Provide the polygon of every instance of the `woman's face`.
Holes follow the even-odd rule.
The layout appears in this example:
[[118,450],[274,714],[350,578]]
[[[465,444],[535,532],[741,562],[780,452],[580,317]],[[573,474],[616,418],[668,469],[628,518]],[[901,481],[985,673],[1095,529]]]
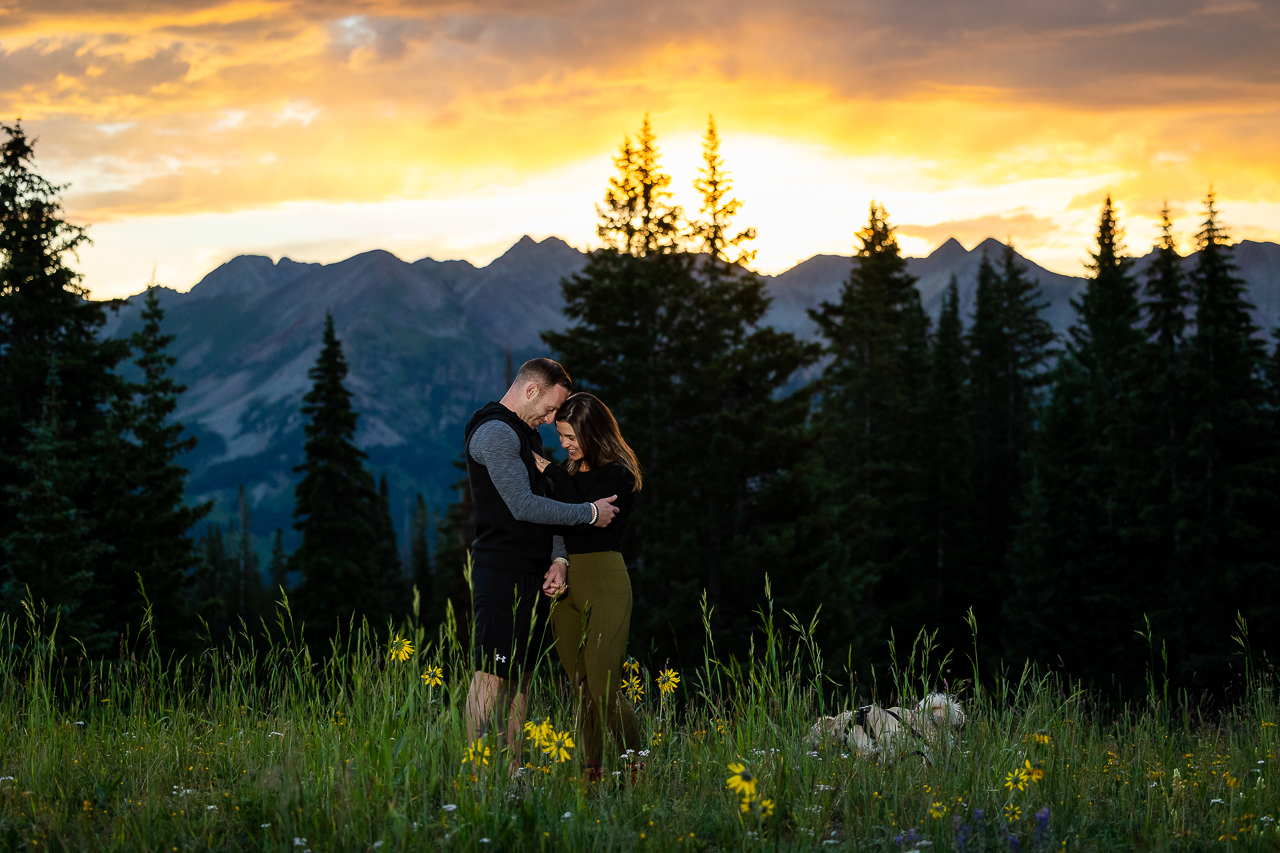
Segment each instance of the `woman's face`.
[[560,438],[560,442],[562,446],[571,460],[580,461],[584,458],[578,443],[578,439],[572,426],[566,421],[557,422],[556,427]]

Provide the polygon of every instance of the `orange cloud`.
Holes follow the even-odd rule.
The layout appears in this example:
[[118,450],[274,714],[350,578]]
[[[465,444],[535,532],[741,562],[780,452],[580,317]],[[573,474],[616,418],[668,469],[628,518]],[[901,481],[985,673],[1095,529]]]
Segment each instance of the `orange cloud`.
[[[67,206],[89,221],[261,208],[297,201],[333,203],[457,197],[511,185],[608,154],[648,111],[662,137],[697,133],[713,111],[725,133],[775,138],[823,155],[812,163],[894,164],[899,195],[885,202],[910,208],[903,221],[943,223],[911,227],[922,241],[937,228],[1001,228],[1023,242],[1067,253],[1106,188],[1134,215],[1150,219],[1164,199],[1192,210],[1211,182],[1224,200],[1263,211],[1280,199],[1274,141],[1280,133],[1280,75],[1272,55],[1280,37],[1280,10],[1273,4],[1194,0],[1029,4],[1012,0],[965,4],[928,0],[906,7],[867,3],[657,2],[637,7],[588,1],[242,0],[17,0],[0,12],[0,116],[23,116],[40,140],[41,163],[74,185]],[[800,258],[819,249],[798,233],[771,256]],[[860,193],[880,177],[850,168],[842,187]],[[849,199],[851,235],[867,198]],[[589,190],[580,202],[588,212],[603,186]],[[1241,224],[1280,232],[1280,221]],[[749,167],[778,169],[766,159]]]

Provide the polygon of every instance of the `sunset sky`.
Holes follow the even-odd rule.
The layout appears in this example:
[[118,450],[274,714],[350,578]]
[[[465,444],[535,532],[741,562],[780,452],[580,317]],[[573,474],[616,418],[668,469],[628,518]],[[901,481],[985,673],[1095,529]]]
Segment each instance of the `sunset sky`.
[[1208,187],[1216,187],[1225,223],[1235,239],[1280,240],[1280,4],[1272,0],[1166,0],[818,2],[611,2],[494,0],[490,2],[103,0],[0,0],[0,120],[20,118],[37,142],[38,166],[49,178],[70,183],[65,206],[96,242],[80,258],[87,285],[98,298],[138,292],[156,264],[158,281],[185,290],[214,266],[242,252],[328,262],[379,247],[412,261],[425,255],[486,263],[524,234],[561,237],[581,248],[596,246],[594,205],[602,198],[617,146],[649,114],[680,199],[689,207],[706,117],[714,113],[743,206],[741,223],[759,229],[757,268],[775,273],[819,252],[850,254],[872,198],[885,204],[907,254],[923,255],[952,235],[970,248],[986,236],[1011,237],[1022,253],[1053,270],[1079,275],[1104,192],[1115,194],[1131,252],[1146,253],[1166,198],[1185,244],[1194,232]]

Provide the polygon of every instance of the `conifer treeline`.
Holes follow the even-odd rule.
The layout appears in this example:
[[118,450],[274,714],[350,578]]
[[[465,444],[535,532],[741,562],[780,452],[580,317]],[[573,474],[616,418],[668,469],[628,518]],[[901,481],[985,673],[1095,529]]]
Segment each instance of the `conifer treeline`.
[[[809,312],[819,328],[821,350],[759,325],[768,304],[762,284],[746,267],[750,229],[729,241],[737,208],[712,124],[705,139],[700,214],[687,218],[674,206],[647,118],[634,142],[625,140],[599,217],[604,249],[563,286],[571,327],[542,336],[581,384],[609,403],[648,471],[626,545],[636,598],[633,622],[654,653],[694,661],[701,647],[703,594],[722,651],[744,652],[767,575],[776,602],[806,622],[820,606],[823,649],[861,668],[886,661],[888,633],[908,642],[922,627],[937,631],[942,648],[968,649],[973,623],[983,664],[1030,656],[1101,684],[1140,677],[1153,659],[1179,685],[1223,684],[1239,637],[1256,653],[1277,648],[1280,544],[1280,354],[1267,355],[1210,194],[1193,272],[1185,278],[1166,212],[1163,238],[1143,283],[1136,280],[1110,197],[1103,204],[1087,287],[1075,305],[1077,319],[1062,342],[1043,318],[1039,292],[1011,247],[980,261],[973,316],[961,317],[953,278],[936,325],[928,320],[883,207],[873,204],[840,296]],[[821,372],[808,386],[781,396],[793,371],[817,363]]]
[[[926,315],[884,209],[874,202],[839,297],[810,311],[820,333],[816,345],[761,324],[769,304],[763,280],[749,270],[754,231],[733,225],[739,206],[711,123],[697,182],[701,209],[690,216],[675,205],[648,119],[624,144],[599,215],[600,250],[563,287],[570,328],[542,337],[578,382],[611,405],[647,473],[625,546],[635,593],[633,653],[692,664],[701,656],[705,616],[721,653],[746,652],[767,578],[776,604],[807,622],[821,605],[819,635],[829,659],[847,661],[863,674],[886,659],[885,638],[936,629],[943,648],[968,648],[972,621],[983,665],[1030,656],[1099,682],[1130,680],[1167,654],[1169,675],[1183,685],[1220,685],[1238,636],[1257,651],[1276,648],[1280,483],[1280,356],[1263,346],[1210,195],[1194,270],[1185,276],[1167,215],[1155,261],[1138,282],[1109,198],[1103,206],[1089,279],[1067,339],[1058,341],[1041,315],[1038,290],[1010,247],[980,262],[973,316],[961,317],[958,281],[951,281],[936,325]],[[329,317],[303,410],[308,426],[294,513],[302,545],[289,555],[277,530],[267,568],[259,566],[244,490],[229,529],[211,524],[194,544],[190,533],[210,507],[185,505],[179,455],[194,443],[172,419],[176,396],[156,292],[147,293],[142,329],[126,342],[100,339],[104,306],[89,301],[62,257],[87,238],[59,217],[58,191],[31,170],[31,147],[20,127],[8,127],[0,185],[0,596],[15,616],[26,599],[49,602],[63,632],[102,655],[139,627],[144,586],[164,642],[175,648],[267,621],[283,586],[313,639],[331,638],[354,613],[380,625],[407,612],[417,593],[427,625],[440,621],[447,599],[464,620],[468,597],[461,570],[470,536],[466,489],[439,520],[433,557],[427,508],[418,495],[401,564],[385,483],[364,468],[342,350]]]

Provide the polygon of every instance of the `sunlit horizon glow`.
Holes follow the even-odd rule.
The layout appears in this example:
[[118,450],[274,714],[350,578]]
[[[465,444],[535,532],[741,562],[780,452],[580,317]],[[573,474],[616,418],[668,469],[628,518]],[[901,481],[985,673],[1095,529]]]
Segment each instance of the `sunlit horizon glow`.
[[426,6],[392,0],[209,2],[186,0],[121,0],[107,7],[92,0],[20,0],[0,9],[0,119],[20,118],[35,137],[41,172],[70,186],[64,203],[96,241],[80,255],[87,287],[100,299],[138,292],[150,277],[184,291],[219,263],[246,252],[328,263],[380,247],[411,261],[426,256],[486,264],[525,234],[595,247],[595,214],[619,144],[649,113],[680,203],[692,212],[701,133],[714,113],[743,208],[739,223],[758,228],[756,268],[774,274],[819,253],[850,254],[872,198],[886,205],[906,254],[923,256],[953,235],[969,248],[989,236],[1012,239],[1021,253],[1053,271],[1081,275],[1104,193],[1117,199],[1130,252],[1144,255],[1156,238],[1159,211],[1167,199],[1185,249],[1189,246],[1211,185],[1233,239],[1280,240],[1280,73],[1271,55],[1280,37],[1280,13],[1273,5],[1219,0],[1063,4],[921,2],[910,18],[873,4],[658,2],[639,8],[571,0],[535,5],[495,0]]

